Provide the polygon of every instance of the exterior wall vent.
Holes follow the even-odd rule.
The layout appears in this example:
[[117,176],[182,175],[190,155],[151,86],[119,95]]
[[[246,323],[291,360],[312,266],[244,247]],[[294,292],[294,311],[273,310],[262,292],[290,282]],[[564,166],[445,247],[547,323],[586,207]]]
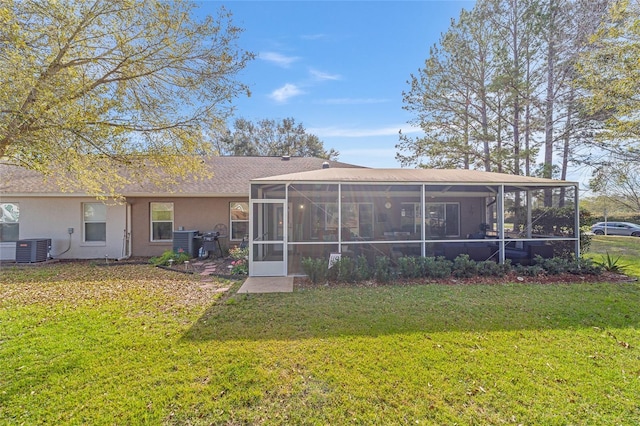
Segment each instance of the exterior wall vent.
[[42,262],[48,259],[51,247],[51,239],[24,239],[16,242],[16,250],[15,257],[16,263],[27,263]]

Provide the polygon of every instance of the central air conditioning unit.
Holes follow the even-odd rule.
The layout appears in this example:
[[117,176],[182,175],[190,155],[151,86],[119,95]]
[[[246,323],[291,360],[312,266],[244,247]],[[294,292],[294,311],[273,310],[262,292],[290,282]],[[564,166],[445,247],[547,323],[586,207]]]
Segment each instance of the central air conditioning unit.
[[197,257],[201,244],[201,238],[195,238],[199,236],[199,231],[195,230],[181,230],[173,232],[173,250],[175,253],[179,253],[183,252],[189,254],[191,258]]
[[27,263],[42,262],[48,260],[51,247],[51,239],[25,239],[16,241],[16,250],[15,257],[16,263]]

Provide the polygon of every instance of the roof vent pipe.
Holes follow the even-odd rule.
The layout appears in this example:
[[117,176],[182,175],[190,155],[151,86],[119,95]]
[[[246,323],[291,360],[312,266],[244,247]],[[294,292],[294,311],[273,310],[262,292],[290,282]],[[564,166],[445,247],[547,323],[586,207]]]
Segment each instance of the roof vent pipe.
[[322,168],[322,169],[326,169],[330,168],[330,166],[329,162],[325,161],[324,163],[323,161]]

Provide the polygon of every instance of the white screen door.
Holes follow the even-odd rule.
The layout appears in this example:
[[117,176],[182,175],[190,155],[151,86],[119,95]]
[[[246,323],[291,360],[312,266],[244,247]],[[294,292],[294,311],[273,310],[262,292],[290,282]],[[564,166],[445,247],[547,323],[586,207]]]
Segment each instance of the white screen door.
[[250,275],[255,276],[286,276],[286,250],[284,250],[285,234],[286,227],[285,202],[280,200],[252,200],[251,228]]

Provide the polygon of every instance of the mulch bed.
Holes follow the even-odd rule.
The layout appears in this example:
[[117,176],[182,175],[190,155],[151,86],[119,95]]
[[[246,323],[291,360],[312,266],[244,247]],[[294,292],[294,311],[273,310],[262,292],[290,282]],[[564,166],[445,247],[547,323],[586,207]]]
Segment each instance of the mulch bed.
[[634,282],[638,279],[624,275],[607,272],[597,275],[580,275],[567,273],[555,275],[542,274],[538,276],[524,276],[513,273],[508,274],[503,277],[487,277],[479,276],[471,278],[461,278],[451,277],[439,279],[414,279],[410,280],[402,279],[401,280],[395,279],[385,283],[381,283],[371,280],[355,283],[340,283],[334,282],[312,283],[307,277],[296,277],[294,280],[295,287],[300,289],[318,287],[329,287],[350,286],[373,287],[395,285],[422,285],[429,284],[452,285],[468,285],[481,284],[486,285],[516,283],[539,284],[563,284],[597,282],[609,282],[613,283],[624,282]]

